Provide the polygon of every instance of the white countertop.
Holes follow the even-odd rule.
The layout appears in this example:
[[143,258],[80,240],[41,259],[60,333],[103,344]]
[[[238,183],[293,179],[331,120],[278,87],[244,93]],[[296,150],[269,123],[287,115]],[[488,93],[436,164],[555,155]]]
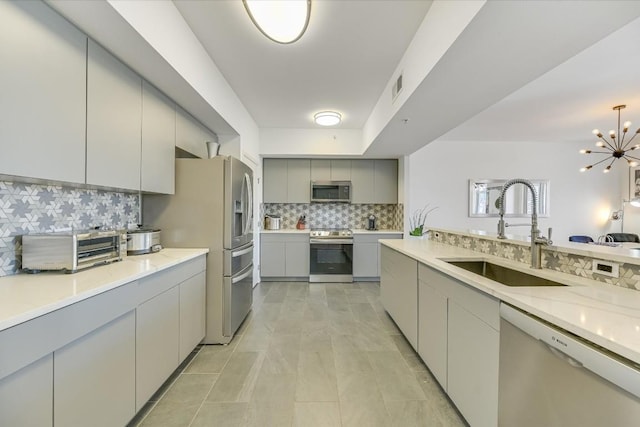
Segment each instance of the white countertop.
[[[549,270],[531,270],[527,265],[457,247],[422,239],[388,240],[381,240],[381,244],[396,250],[486,293],[539,317],[637,363],[640,363],[640,291],[633,290],[606,284],[596,281]],[[565,287],[509,287],[449,264],[441,259],[464,259],[489,260],[494,263],[530,273],[569,285]]]
[[0,278],[0,331],[112,289],[138,279],[208,253],[209,249],[176,249],[166,248],[155,254],[129,256],[122,261],[92,268],[72,274],[67,274],[56,272],[45,272],[34,274],[23,273]]
[[310,229],[306,228],[308,229],[301,229],[303,230],[297,229],[289,229],[269,230],[261,230],[260,232],[264,234],[283,233],[304,233],[309,234],[310,230]]
[[[378,230],[355,229],[351,229],[354,234],[403,234],[403,231],[382,229]],[[281,229],[279,230],[261,230],[261,233],[267,234],[278,233],[309,233],[310,229],[299,230],[297,229]]]

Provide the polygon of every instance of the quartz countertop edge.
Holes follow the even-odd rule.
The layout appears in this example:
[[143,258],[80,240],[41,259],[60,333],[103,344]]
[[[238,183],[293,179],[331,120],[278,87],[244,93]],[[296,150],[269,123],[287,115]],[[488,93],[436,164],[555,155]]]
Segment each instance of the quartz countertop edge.
[[286,233],[307,234],[309,234],[310,230],[311,229],[280,229],[278,230],[260,230],[261,234]]
[[[400,252],[457,280],[538,317],[634,362],[640,364],[640,291],[620,287],[547,269],[527,271],[528,265],[510,260],[428,240],[413,239],[399,240],[379,240],[383,245]],[[509,287],[449,264],[444,260],[484,260],[523,271],[568,285],[561,287],[554,286],[530,287]]]
[[[356,229],[352,229],[353,234],[403,234],[403,231],[397,230],[392,230],[382,229],[376,230]],[[281,233],[310,233],[311,229],[306,228],[302,230],[296,229],[291,229],[269,230],[261,230],[260,232],[264,234]]]
[[34,274],[22,273],[0,278],[0,332],[6,329],[113,289],[125,284],[169,268],[208,253],[209,249],[191,248],[165,248],[157,253],[133,256],[128,256],[124,260],[106,265],[94,267],[72,274],[57,272],[45,272]]

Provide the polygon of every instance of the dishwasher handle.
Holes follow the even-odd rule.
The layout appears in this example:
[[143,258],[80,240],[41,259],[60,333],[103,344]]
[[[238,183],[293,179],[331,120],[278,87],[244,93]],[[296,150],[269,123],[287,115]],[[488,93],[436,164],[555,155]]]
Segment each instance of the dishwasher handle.
[[550,351],[553,354],[557,357],[566,362],[573,367],[578,368],[582,368],[585,366],[581,362],[556,348],[548,344],[542,340],[540,340]]

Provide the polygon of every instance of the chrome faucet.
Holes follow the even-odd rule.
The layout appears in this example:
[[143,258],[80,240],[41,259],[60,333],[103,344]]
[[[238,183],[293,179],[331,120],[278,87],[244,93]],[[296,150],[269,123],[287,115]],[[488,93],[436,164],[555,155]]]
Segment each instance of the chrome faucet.
[[[505,227],[511,226],[504,222],[504,216],[505,211],[504,204],[505,195],[508,188],[515,184],[523,184],[531,191],[532,197],[531,234],[531,268],[541,269],[541,260],[542,246],[552,245],[551,237],[552,229],[548,228],[548,237],[540,236],[540,231],[538,228],[537,214],[538,208],[538,196],[535,188],[530,181],[523,179],[513,179],[508,181],[503,186],[499,198],[499,212],[500,218],[498,224],[498,239],[506,239],[505,232]],[[530,225],[528,224],[510,224],[512,226],[521,225]]]

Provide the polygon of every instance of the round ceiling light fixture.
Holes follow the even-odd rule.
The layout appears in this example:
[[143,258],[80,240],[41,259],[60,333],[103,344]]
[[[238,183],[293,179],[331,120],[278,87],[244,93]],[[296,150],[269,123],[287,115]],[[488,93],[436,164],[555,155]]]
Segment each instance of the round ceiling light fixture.
[[256,27],[268,38],[275,42],[282,44],[288,44],[293,43],[302,37],[308,26],[310,17],[311,7],[311,0],[243,0],[243,4],[249,16]]
[[314,114],[314,120],[316,124],[323,126],[334,126],[340,123],[342,117],[340,113],[332,111],[322,111]]

